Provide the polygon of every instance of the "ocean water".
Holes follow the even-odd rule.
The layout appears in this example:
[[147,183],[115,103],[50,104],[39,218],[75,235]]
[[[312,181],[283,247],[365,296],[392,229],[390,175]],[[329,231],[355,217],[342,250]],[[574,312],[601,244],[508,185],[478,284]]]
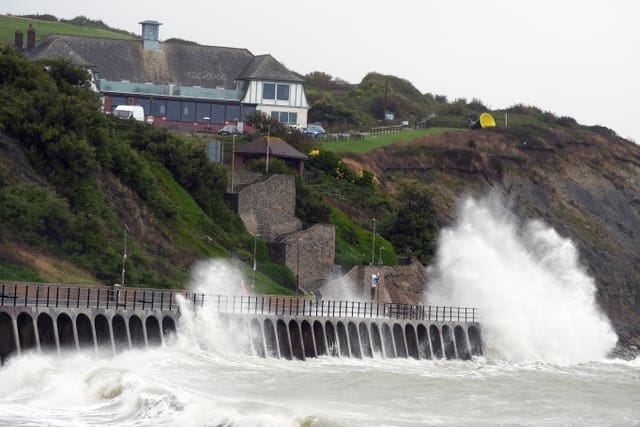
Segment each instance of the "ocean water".
[[[115,355],[99,355],[92,352],[74,352],[62,355],[29,353],[12,358],[0,370],[0,426],[331,426],[524,425],[581,426],[640,425],[640,361],[611,360],[606,357],[618,338],[595,302],[595,282],[585,273],[574,245],[540,222],[516,222],[503,201],[491,198],[462,202],[458,222],[442,233],[437,260],[430,268],[432,282],[428,284],[427,302],[480,307],[486,356],[470,361],[437,361],[405,359],[354,359],[323,357],[301,361],[261,358],[250,354],[242,333],[226,329],[206,307],[195,313],[184,311],[176,337],[160,348],[128,351]],[[219,260],[199,265],[194,273],[194,289],[211,293],[234,293],[243,279],[232,266]]]

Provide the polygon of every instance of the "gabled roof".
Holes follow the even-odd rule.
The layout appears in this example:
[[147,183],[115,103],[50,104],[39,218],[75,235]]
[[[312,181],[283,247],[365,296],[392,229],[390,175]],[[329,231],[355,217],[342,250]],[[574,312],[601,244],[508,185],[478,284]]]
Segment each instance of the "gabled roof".
[[199,86],[209,88],[235,88],[236,80],[259,78],[280,81],[301,81],[292,73],[270,55],[255,56],[246,49],[210,46],[178,42],[160,43],[160,51],[144,50],[142,40],[127,40],[61,35],[48,35],[34,49],[26,54],[33,60],[64,57],[79,65],[94,67],[100,78],[112,81],[149,82],[160,84],[172,83],[183,86]]
[[267,151],[267,139],[269,142],[269,155],[274,157],[296,159],[303,160],[307,160],[308,156],[300,152],[280,138],[274,137],[263,137],[252,141],[239,148],[234,152],[243,154],[266,155]]
[[293,82],[300,83],[304,81],[271,56],[269,53],[265,55],[259,55],[254,57],[243,71],[238,78],[240,80],[272,80]]

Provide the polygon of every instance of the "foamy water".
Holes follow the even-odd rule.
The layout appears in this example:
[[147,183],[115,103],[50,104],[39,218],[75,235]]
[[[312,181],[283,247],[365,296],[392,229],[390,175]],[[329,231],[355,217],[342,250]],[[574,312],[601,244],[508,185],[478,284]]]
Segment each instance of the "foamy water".
[[[541,223],[517,224],[502,204],[490,199],[482,201],[468,200],[461,208],[459,223],[442,233],[437,264],[431,269],[436,281],[430,285],[429,302],[475,306],[480,308],[487,357],[469,361],[421,361],[410,359],[345,359],[324,357],[303,361],[260,358],[249,353],[244,331],[226,329],[206,306],[195,313],[186,311],[180,320],[176,340],[162,348],[126,351],[115,356],[73,352],[61,357],[29,353],[11,359],[0,371],[0,426],[406,426],[429,425],[640,425],[640,363],[605,359],[616,338],[608,322],[594,303],[595,284],[580,265],[574,245]],[[233,266],[217,260],[199,265],[194,275],[194,289],[209,293],[238,293],[243,278]]]
[[604,359],[617,342],[617,337],[608,319],[595,304],[596,285],[580,263],[578,251],[570,240],[560,237],[557,232],[537,221],[519,224],[500,198],[494,196],[478,201],[468,198],[462,205],[459,219],[453,227],[442,231],[436,263],[430,270],[434,279],[427,294],[428,303],[479,307],[487,357],[492,359],[524,362],[539,361],[562,363],[574,363]]

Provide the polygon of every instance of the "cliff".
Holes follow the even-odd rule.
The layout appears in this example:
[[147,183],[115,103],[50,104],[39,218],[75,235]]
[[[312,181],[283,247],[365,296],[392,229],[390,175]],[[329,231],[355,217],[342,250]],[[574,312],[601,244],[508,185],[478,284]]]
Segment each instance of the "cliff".
[[584,266],[597,282],[597,301],[610,318],[623,344],[638,344],[640,340],[640,213],[640,146],[620,138],[603,127],[573,130],[552,128],[539,132],[523,133],[517,130],[504,129],[443,133],[409,143],[390,146],[367,154],[350,156],[351,162],[372,171],[386,192],[394,193],[402,180],[413,179],[428,187],[440,226],[450,225],[455,216],[457,204],[463,194],[481,197],[491,190],[498,190],[512,203],[514,212],[520,220],[533,219],[540,220],[552,227],[561,235],[571,239],[577,247]]

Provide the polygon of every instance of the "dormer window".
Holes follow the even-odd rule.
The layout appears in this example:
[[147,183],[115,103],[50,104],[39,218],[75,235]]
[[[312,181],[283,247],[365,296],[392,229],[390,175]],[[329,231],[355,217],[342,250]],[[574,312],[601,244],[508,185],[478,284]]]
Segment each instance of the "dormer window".
[[290,86],[289,84],[273,83],[263,83],[263,99],[267,99],[283,101],[289,101],[289,96]]

